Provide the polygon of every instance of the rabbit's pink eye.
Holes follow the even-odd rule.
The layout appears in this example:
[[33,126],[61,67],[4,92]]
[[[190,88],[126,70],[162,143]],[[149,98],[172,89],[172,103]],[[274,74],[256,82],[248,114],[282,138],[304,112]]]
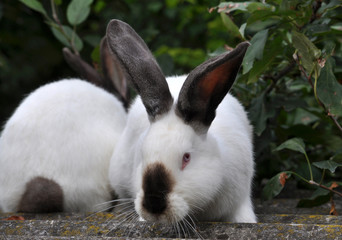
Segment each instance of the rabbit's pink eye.
[[182,171],[187,165],[190,161],[191,159],[191,157],[190,153],[186,153],[183,155],[182,164],[182,169],[181,167]]

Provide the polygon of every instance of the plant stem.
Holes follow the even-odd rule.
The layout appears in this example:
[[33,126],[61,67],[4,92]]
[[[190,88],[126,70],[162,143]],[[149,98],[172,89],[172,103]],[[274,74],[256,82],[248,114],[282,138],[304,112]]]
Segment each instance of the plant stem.
[[341,197],[342,197],[342,193],[330,188],[325,186],[320,183],[318,183],[313,180],[308,180],[300,175],[292,171],[286,171],[284,172],[289,173],[296,176],[305,182],[309,184],[317,186],[324,189],[332,192],[336,194]]
[[315,98],[319,106],[321,106],[321,107],[327,115],[334,123],[339,130],[342,135],[342,127],[337,120],[330,112],[320,100],[318,97],[317,92],[317,85],[318,75],[318,71],[319,70],[315,69],[315,80],[314,84],[312,83],[311,76],[306,74],[305,70],[299,62],[300,61],[296,60],[300,70],[308,81],[313,89],[314,89],[314,92]]
[[317,87],[318,73],[317,64],[314,71],[315,74],[314,85],[313,89],[314,87],[314,95],[316,100],[320,105],[320,101],[317,95]]
[[50,0],[52,12],[53,19],[55,20],[57,24],[59,29],[64,36],[68,41],[74,53],[79,56],[79,53],[76,48],[74,44],[74,43],[73,39],[70,39],[67,34],[66,34],[62,25],[58,17],[55,5],[54,0]]
[[319,184],[322,184],[323,180],[324,180],[326,169],[323,169],[322,176]]
[[313,175],[311,166],[310,161],[305,151],[304,154],[308,165],[310,176],[310,181],[313,181]]
[[342,197],[342,193],[339,192],[333,189],[327,187],[321,184],[317,183],[314,181],[310,181],[308,182],[312,185],[314,185],[327,190],[332,192],[340,196],[341,197]]
[[305,182],[309,184],[311,184],[309,180],[306,179],[300,175],[292,171],[286,171],[286,173],[289,173],[296,176]]
[[342,126],[338,123],[337,119],[333,117],[329,112],[328,115],[332,120],[333,120],[335,124],[339,129],[341,132],[342,134]]

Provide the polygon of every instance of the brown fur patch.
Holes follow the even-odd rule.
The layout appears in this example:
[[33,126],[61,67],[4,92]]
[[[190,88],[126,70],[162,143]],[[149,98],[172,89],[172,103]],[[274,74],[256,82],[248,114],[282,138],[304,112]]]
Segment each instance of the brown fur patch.
[[112,190],[110,186],[109,187],[108,186],[111,197],[112,202],[111,204],[111,208],[107,209],[106,212],[110,212],[114,209],[117,204],[117,201],[114,201],[118,199],[118,196],[113,188]]
[[26,184],[26,189],[19,203],[18,212],[38,213],[59,212],[63,212],[63,191],[60,185],[54,181],[43,177],[35,177]]
[[167,208],[167,195],[171,192],[174,185],[174,181],[172,176],[163,164],[159,163],[155,163],[149,166],[148,166],[143,176],[143,183],[144,197],[142,205],[148,212],[155,214],[162,214]]

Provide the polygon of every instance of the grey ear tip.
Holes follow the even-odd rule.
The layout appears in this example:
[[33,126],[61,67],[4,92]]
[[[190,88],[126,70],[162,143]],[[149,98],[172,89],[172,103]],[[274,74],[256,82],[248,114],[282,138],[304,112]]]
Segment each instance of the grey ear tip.
[[120,20],[116,19],[112,19],[112,21],[111,19],[107,26],[107,30],[110,30],[112,28],[116,28],[120,26],[120,25],[123,26],[128,25],[128,24]]
[[123,23],[123,22],[117,19],[111,19],[109,23],[110,24],[108,25],[113,24]]

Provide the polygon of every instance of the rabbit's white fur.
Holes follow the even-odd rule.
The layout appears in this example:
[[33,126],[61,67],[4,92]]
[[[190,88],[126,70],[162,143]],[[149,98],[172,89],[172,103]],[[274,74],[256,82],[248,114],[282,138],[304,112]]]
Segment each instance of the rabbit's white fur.
[[[139,96],[129,110],[127,123],[120,141],[111,159],[109,173],[110,183],[120,198],[134,198],[136,212],[144,219],[151,221],[176,222],[181,220],[189,215],[194,216],[198,220],[213,221],[256,222],[256,217],[253,210],[251,199],[251,183],[254,171],[252,136],[252,128],[249,123],[246,113],[240,103],[228,93],[216,110],[216,117],[212,123],[206,135],[199,136],[190,125],[186,125],[183,120],[176,115],[173,106],[171,110],[153,123],[149,123],[148,116]],[[174,185],[168,197],[168,208],[161,216],[156,216],[145,211],[142,207],[143,192],[142,187],[142,175],[145,167],[156,162],[162,163],[171,175]],[[167,78],[169,87],[175,103],[186,76]],[[182,157],[185,152],[191,153],[191,162],[181,171]]]
[[0,138],[0,209],[5,212],[17,211],[18,204],[25,189],[25,184],[33,178],[39,176],[51,179],[61,186],[64,196],[64,211],[96,211],[103,208],[107,205],[97,206],[95,205],[111,200],[108,172],[109,163],[112,153],[126,122],[126,114],[120,102],[112,95],[94,85],[81,80],[73,79],[67,79],[48,84],[36,90],[24,100],[6,124]]

